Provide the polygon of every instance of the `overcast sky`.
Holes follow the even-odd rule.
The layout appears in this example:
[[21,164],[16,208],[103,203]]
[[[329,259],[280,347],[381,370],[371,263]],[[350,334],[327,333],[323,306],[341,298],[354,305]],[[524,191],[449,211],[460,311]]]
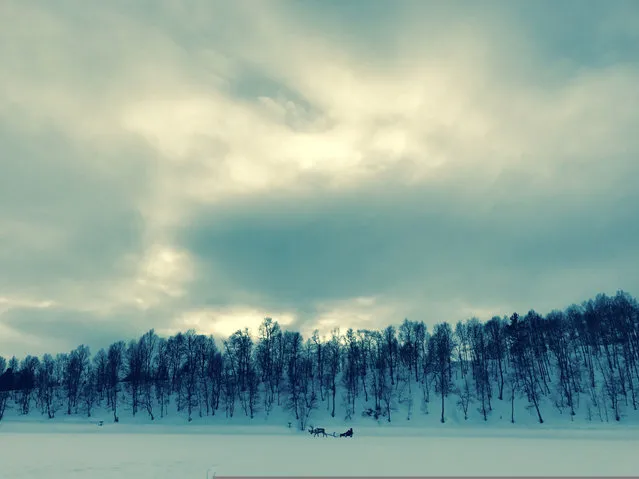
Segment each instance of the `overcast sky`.
[[408,319],[436,322],[557,308],[620,289],[639,295],[639,1],[607,1],[247,0],[109,0],[1,0],[0,5],[0,356],[66,351],[84,342],[95,348],[136,337],[153,327],[162,335],[188,329],[225,336],[244,326],[254,329],[268,315],[290,329],[374,328]]

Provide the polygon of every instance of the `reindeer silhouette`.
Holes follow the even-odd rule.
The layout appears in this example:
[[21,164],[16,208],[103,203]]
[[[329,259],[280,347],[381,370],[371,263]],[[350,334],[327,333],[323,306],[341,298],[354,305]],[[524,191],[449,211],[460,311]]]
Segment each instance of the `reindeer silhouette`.
[[309,433],[316,437],[320,434],[322,434],[325,438],[327,435],[325,428],[316,428],[310,427],[309,429]]

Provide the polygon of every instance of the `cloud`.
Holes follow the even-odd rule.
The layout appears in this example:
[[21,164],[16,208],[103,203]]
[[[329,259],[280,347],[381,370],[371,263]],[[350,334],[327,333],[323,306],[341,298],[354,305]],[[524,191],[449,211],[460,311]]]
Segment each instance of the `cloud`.
[[[432,322],[521,309],[559,307],[604,291],[638,288],[639,278],[632,267],[639,233],[635,225],[639,110],[636,3],[623,1],[585,7],[579,3],[451,2],[321,2],[271,3],[206,1],[137,3],[9,2],[0,7],[0,267],[1,327],[5,333],[0,348],[23,354],[32,347],[68,348],[98,338],[88,328],[110,338],[192,326],[219,335],[259,323],[259,316],[279,316],[288,326],[304,329],[380,325],[408,317]],[[48,342],[49,331],[78,331]]]
[[[39,355],[49,352],[60,352],[67,351],[81,344],[89,345],[93,353],[115,341],[132,339],[139,334],[137,326],[130,321],[127,313],[105,317],[101,317],[89,313],[52,306],[48,308],[13,308],[2,315],[2,325],[8,337],[3,336],[0,344],[3,348],[3,355],[17,354],[19,356],[25,353]],[[20,346],[30,348],[23,353],[7,340],[19,341]]]
[[[591,289],[617,287],[635,280],[636,274],[622,265],[634,256],[632,245],[639,235],[632,219],[636,213],[632,202],[625,204],[595,198],[577,202],[543,189],[525,200],[518,199],[518,184],[507,181],[493,185],[496,191],[510,191],[510,197],[493,203],[494,197],[451,188],[437,191],[383,189],[382,183],[347,195],[324,200],[298,200],[293,204],[261,198],[254,203],[228,213],[209,210],[190,227],[186,244],[200,263],[218,271],[238,288],[258,293],[276,303],[291,306],[351,297],[380,295],[404,299],[397,302],[396,321],[408,312],[436,321],[429,303],[460,297],[480,308],[483,303],[535,307],[527,298],[534,295],[540,308],[554,301],[556,305],[588,296]],[[544,282],[563,276],[567,283],[578,281],[578,295],[547,290]],[[618,273],[618,277],[600,281],[582,275],[589,268]],[[574,290],[574,285],[563,285],[565,292]],[[611,231],[625,231],[612,238]]]

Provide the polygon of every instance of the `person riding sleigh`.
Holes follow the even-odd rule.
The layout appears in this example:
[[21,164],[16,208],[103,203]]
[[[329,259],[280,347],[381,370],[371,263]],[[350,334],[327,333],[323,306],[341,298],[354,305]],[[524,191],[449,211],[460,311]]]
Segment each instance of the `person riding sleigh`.
[[340,434],[340,438],[343,437],[353,437],[353,430],[354,429],[350,428],[345,432]]

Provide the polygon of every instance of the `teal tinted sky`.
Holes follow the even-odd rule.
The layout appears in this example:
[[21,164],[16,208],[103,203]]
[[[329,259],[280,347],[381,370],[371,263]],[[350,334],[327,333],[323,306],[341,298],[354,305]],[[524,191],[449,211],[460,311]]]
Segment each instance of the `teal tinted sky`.
[[286,1],[2,1],[0,11],[0,355],[64,351],[82,342],[97,347],[154,329],[163,335],[190,328],[223,336],[245,326],[255,329],[266,315],[307,334],[316,329],[376,328],[408,318],[433,323],[564,307],[602,292],[639,294],[639,5],[633,1]]

